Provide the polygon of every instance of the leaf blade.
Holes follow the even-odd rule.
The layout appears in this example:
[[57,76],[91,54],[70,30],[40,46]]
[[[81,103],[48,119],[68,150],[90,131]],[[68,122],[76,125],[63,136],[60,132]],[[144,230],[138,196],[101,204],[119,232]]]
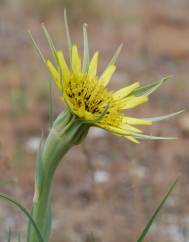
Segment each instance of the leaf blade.
[[165,203],[171,193],[176,185],[178,181],[178,177],[171,186],[168,191],[163,198],[159,205],[156,209],[154,213],[152,215],[150,219],[147,223],[144,229],[138,239],[137,242],[143,242],[143,241],[149,230],[152,225],[152,224],[159,213],[162,207]]
[[36,232],[37,236],[39,240],[37,241],[42,242],[46,242],[43,239],[43,238],[37,225],[30,214],[24,206],[23,206],[17,201],[13,198],[6,194],[2,193],[0,193],[0,197],[5,199],[6,200],[7,200],[18,207],[26,216],[31,222]]

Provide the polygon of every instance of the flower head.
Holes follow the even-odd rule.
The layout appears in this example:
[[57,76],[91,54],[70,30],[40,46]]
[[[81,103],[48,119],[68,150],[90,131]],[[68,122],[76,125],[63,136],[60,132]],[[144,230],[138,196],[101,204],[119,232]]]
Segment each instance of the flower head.
[[97,72],[99,53],[96,51],[90,61],[89,55],[88,40],[86,26],[85,23],[83,27],[84,41],[84,53],[82,58],[78,50],[77,45],[72,44],[69,30],[67,22],[66,11],[65,13],[65,25],[70,57],[69,65],[66,61],[63,52],[59,50],[57,51],[49,34],[46,28],[42,26],[53,54],[55,61],[55,65],[49,60],[45,59],[35,41],[32,39],[43,61],[48,68],[61,94],[61,97],[74,117],[81,122],[88,125],[87,129],[91,126],[96,126],[104,129],[116,135],[125,137],[126,138],[133,142],[138,143],[140,139],[172,139],[172,137],[161,137],[144,135],[141,130],[135,127],[139,125],[150,125],[154,122],[164,120],[183,112],[181,111],[168,115],[150,118],[135,118],[127,116],[127,110],[138,106],[148,101],[148,96],[162,85],[168,78],[164,78],[151,84],[141,87],[139,82],[136,82],[128,86],[116,91],[111,91],[107,87],[116,69],[115,63],[122,46],[118,48],[109,64],[101,75]]
[[108,90],[107,86],[117,67],[113,64],[109,64],[102,75],[98,76],[97,72],[98,58],[99,55],[97,51],[93,56],[86,71],[82,71],[82,62],[76,45],[73,45],[71,49],[71,67],[69,68],[66,62],[62,51],[57,51],[56,54],[58,61],[58,69],[53,65],[50,60],[47,61],[47,65],[59,90],[61,91],[62,97],[69,108],[76,116],[82,120],[93,123],[93,125],[100,127],[118,135],[123,136],[135,142],[139,142],[134,138],[131,132],[142,133],[139,129],[134,127],[134,125],[150,125],[152,122],[141,119],[132,118],[125,115],[124,110],[130,109],[142,104],[148,100],[148,96],[138,96],[132,95],[132,92],[138,88],[140,84],[137,82],[129,86],[123,88],[115,92]]

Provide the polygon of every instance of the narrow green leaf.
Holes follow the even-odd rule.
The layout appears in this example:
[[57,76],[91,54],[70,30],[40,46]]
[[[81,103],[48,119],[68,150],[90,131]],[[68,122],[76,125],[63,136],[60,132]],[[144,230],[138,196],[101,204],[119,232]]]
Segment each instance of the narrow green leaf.
[[37,50],[37,52],[45,65],[46,65],[46,61],[38,45],[34,39],[32,35],[31,31],[28,31],[28,33],[36,50]]
[[23,206],[17,201],[13,198],[3,193],[0,193],[0,197],[5,199],[7,200],[18,207],[26,216],[29,219],[33,226],[36,232],[37,238],[38,236],[38,241],[41,242],[46,242],[43,239],[43,238],[37,225],[30,214],[24,206]]
[[174,140],[177,138],[175,137],[167,137],[159,136],[147,135],[134,132],[129,132],[129,133],[138,139],[145,140]]
[[49,82],[49,95],[48,108],[49,122],[49,128],[51,128],[53,123],[53,102],[52,87],[52,83],[50,79]]
[[115,64],[123,47],[123,43],[121,43],[119,47],[118,47],[111,60],[109,63],[109,65],[114,64]]
[[89,66],[90,57],[89,52],[89,45],[88,40],[87,29],[87,25],[86,22],[83,26],[83,33],[84,47],[83,62],[83,66],[82,68],[83,72],[87,71],[87,70]]
[[140,87],[136,89],[128,95],[131,96],[131,95],[138,96],[147,96],[151,94],[159,88],[163,83],[169,79],[170,79],[170,75],[169,77],[166,77],[162,79],[151,84],[146,85],[142,87]]
[[177,178],[176,181],[173,183],[168,191],[159,205],[156,209],[155,211],[146,225],[143,231],[139,237],[137,241],[138,242],[143,242],[145,237],[147,234],[153,223],[155,219],[159,213],[161,209],[165,203],[167,199],[171,193],[175,186],[178,180]]
[[70,59],[70,63],[71,61],[71,55],[72,43],[70,33],[68,24],[67,15],[66,9],[64,9],[64,20],[66,35],[67,43],[69,51]]
[[186,110],[183,110],[170,114],[162,116],[160,116],[149,118],[141,118],[144,120],[152,122],[157,122],[165,120],[170,119],[184,112]]

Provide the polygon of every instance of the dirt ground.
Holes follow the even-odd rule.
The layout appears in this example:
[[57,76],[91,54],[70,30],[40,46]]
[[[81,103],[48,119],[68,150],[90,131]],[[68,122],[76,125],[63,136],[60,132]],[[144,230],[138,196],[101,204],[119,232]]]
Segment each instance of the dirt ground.
[[[42,130],[46,133],[48,126],[48,83],[49,75],[36,53],[26,31],[30,29],[47,57],[51,55],[41,29],[41,22],[45,23],[59,48],[66,49],[65,36],[63,24],[63,8],[67,7],[73,39],[78,43],[82,52],[82,23],[87,22],[90,42],[91,54],[96,50],[100,50],[100,72],[105,67],[118,45],[123,42],[124,48],[119,58],[117,70],[110,87],[115,89],[135,81],[145,84],[169,75],[174,75],[164,86],[151,96],[149,103],[134,110],[133,115],[137,117],[157,116],[188,108],[189,74],[189,0],[145,0],[87,1],[83,0],[77,1],[49,1],[0,0],[0,138],[0,180],[6,179],[7,183],[0,182],[0,190],[14,196],[26,206],[31,209],[33,193],[35,156]],[[146,240],[153,242],[189,242],[189,157],[187,148],[189,144],[189,115],[187,109],[184,114],[174,120],[158,123],[152,127],[145,129],[147,133],[166,136],[178,136],[176,141],[144,141],[139,145],[133,144],[122,138],[115,137],[98,129],[91,129],[89,134],[84,144],[74,147],[66,156],[59,168],[54,182],[53,199],[53,229],[52,242],[89,242],[93,233],[96,242],[117,242],[136,241],[139,234],[150,216],[173,181],[179,176],[179,181],[174,191],[161,212]],[[10,226],[15,237],[19,231],[24,242],[27,221],[16,208],[2,200],[0,204],[0,241],[6,241],[7,232]],[[64,108],[58,97],[58,92],[54,88],[54,101],[55,117]]]

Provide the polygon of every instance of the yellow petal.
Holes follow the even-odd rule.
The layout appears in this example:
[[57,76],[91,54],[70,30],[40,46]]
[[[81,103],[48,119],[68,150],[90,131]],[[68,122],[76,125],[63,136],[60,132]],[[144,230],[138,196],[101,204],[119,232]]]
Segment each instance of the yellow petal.
[[99,126],[111,132],[112,133],[123,136],[128,135],[130,134],[125,130],[118,127],[116,127],[108,125],[103,125],[99,124],[98,126]]
[[96,75],[97,71],[98,59],[98,55],[99,55],[97,51],[93,56],[91,61],[89,65],[88,73],[90,77],[94,78]]
[[64,79],[68,79],[70,74],[70,72],[65,60],[64,56],[62,51],[57,51],[57,55],[59,63],[63,76]]
[[113,95],[115,99],[121,99],[126,97],[127,96],[134,90],[140,86],[139,82],[135,82],[135,83],[127,87],[121,89],[115,92]]
[[100,125],[102,124],[98,125],[98,126],[103,128],[107,130],[108,131],[109,131],[114,134],[119,136],[123,136],[129,140],[133,142],[138,144],[139,143],[140,143],[137,139],[130,135],[128,134],[130,133],[122,129],[115,127],[107,125]]
[[126,138],[132,142],[139,144],[140,142],[135,138],[131,136],[125,136]]
[[128,124],[135,125],[151,125],[152,123],[152,122],[141,119],[128,117],[124,117],[123,120],[123,122]]
[[81,60],[79,56],[77,46],[75,45],[73,45],[72,50],[72,69],[74,73],[80,73],[81,71]]
[[133,108],[148,101],[148,97],[146,96],[141,96],[139,97],[134,97],[130,98],[132,97],[125,98],[125,100],[122,100],[120,103],[121,108],[124,109],[128,109]]
[[49,59],[48,61],[47,59],[47,66],[50,72],[53,77],[54,80],[59,90],[62,91],[62,85],[60,81],[60,75],[54,66]]
[[99,81],[103,86],[107,86],[107,85],[109,82],[112,76],[116,69],[116,66],[114,65],[109,65],[105,70],[99,79]]
[[128,124],[122,124],[120,128],[121,128],[127,131],[127,132],[131,131],[132,132],[142,133],[142,131]]

